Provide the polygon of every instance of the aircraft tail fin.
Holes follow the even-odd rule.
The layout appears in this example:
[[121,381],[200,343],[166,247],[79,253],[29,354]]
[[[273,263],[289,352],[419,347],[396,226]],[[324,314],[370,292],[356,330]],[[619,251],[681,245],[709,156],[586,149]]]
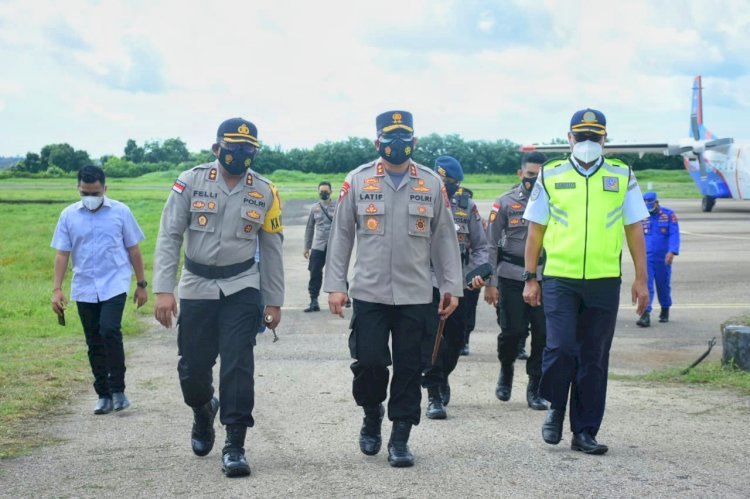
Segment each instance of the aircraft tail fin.
[[690,136],[695,140],[708,140],[716,138],[713,133],[704,126],[703,120],[702,91],[701,76],[699,75],[694,78],[692,90],[691,117],[690,130]]

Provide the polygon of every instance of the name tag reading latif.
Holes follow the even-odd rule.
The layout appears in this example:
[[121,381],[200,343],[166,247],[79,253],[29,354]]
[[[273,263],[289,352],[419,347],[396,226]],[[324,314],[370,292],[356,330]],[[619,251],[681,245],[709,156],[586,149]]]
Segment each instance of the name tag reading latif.
[[576,188],[576,183],[574,182],[557,182],[559,183],[555,183],[555,188],[558,189],[572,189]]

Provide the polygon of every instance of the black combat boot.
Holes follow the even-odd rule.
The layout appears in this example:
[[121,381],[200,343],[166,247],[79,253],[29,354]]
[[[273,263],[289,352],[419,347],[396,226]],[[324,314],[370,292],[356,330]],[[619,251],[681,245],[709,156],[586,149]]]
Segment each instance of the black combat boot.
[[497,398],[502,401],[509,401],[511,394],[513,377],[514,375],[514,368],[513,364],[507,364],[509,365],[502,364],[498,381],[496,387],[495,393]]
[[545,420],[542,427],[542,435],[545,442],[552,445],[557,445],[560,441],[562,437],[562,432],[565,415],[565,408],[557,409],[550,408],[547,413]]
[[382,404],[376,406],[364,408],[365,415],[363,419],[363,424],[360,432],[359,439],[360,450],[365,454],[371,456],[376,455],[381,448],[382,443],[381,430],[381,426],[384,414],[384,408]]
[[447,407],[450,401],[451,397],[451,388],[449,383],[447,379],[445,380],[447,381],[440,386],[440,392],[443,406]]
[[669,322],[669,308],[662,308],[659,317],[659,322],[661,323],[665,323]]
[[191,436],[191,443],[193,452],[198,456],[205,456],[212,450],[215,440],[214,421],[220,405],[218,399],[214,397],[208,402],[200,407],[193,407],[194,419]]
[[306,312],[315,312],[320,311],[319,303],[318,302],[317,297],[315,298],[311,298],[311,302],[307,308],[302,311]]
[[244,445],[247,427],[243,425],[226,425],[226,439],[222,457],[222,471],[228,477],[234,477],[247,476],[251,474],[250,468],[245,456]]
[[428,402],[426,414],[426,417],[430,419],[446,419],[447,413],[443,404],[440,387],[428,387]]
[[546,403],[539,394],[540,377],[534,376],[529,376],[529,379],[527,387],[527,394],[526,394],[528,406],[534,410],[547,410],[548,408]]
[[412,424],[405,421],[394,421],[390,440],[388,444],[388,462],[393,467],[409,467],[414,465],[414,457],[408,447],[408,441]]
[[644,312],[636,323],[638,326],[643,327],[650,327],[650,313],[648,312]]

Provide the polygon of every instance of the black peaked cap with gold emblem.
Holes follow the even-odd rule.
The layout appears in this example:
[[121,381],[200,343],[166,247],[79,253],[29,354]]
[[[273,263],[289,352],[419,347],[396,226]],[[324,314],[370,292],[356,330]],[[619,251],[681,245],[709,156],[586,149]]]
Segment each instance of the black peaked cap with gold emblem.
[[413,117],[411,113],[406,111],[395,110],[382,113],[376,117],[376,123],[377,135],[402,130],[413,134]]
[[591,108],[588,108],[578,111],[572,116],[570,124],[570,131],[574,133],[585,132],[592,132],[601,135],[606,134],[606,118],[602,112]]
[[229,143],[249,143],[256,147],[260,147],[257,136],[257,127],[252,123],[241,118],[232,118],[223,122],[219,127],[217,133],[217,139]]

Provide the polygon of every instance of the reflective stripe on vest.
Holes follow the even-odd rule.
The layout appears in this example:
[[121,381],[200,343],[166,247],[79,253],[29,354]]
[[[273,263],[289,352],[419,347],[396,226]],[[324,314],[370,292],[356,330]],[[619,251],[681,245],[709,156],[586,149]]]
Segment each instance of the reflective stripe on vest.
[[621,276],[621,254],[624,230],[623,219],[623,205],[629,182],[630,170],[626,164],[618,160],[607,159],[590,177],[583,176],[568,160],[552,160],[543,166],[542,183],[549,196],[550,217],[544,236],[544,248],[547,254],[547,261],[543,275],[579,279],[593,279]]

